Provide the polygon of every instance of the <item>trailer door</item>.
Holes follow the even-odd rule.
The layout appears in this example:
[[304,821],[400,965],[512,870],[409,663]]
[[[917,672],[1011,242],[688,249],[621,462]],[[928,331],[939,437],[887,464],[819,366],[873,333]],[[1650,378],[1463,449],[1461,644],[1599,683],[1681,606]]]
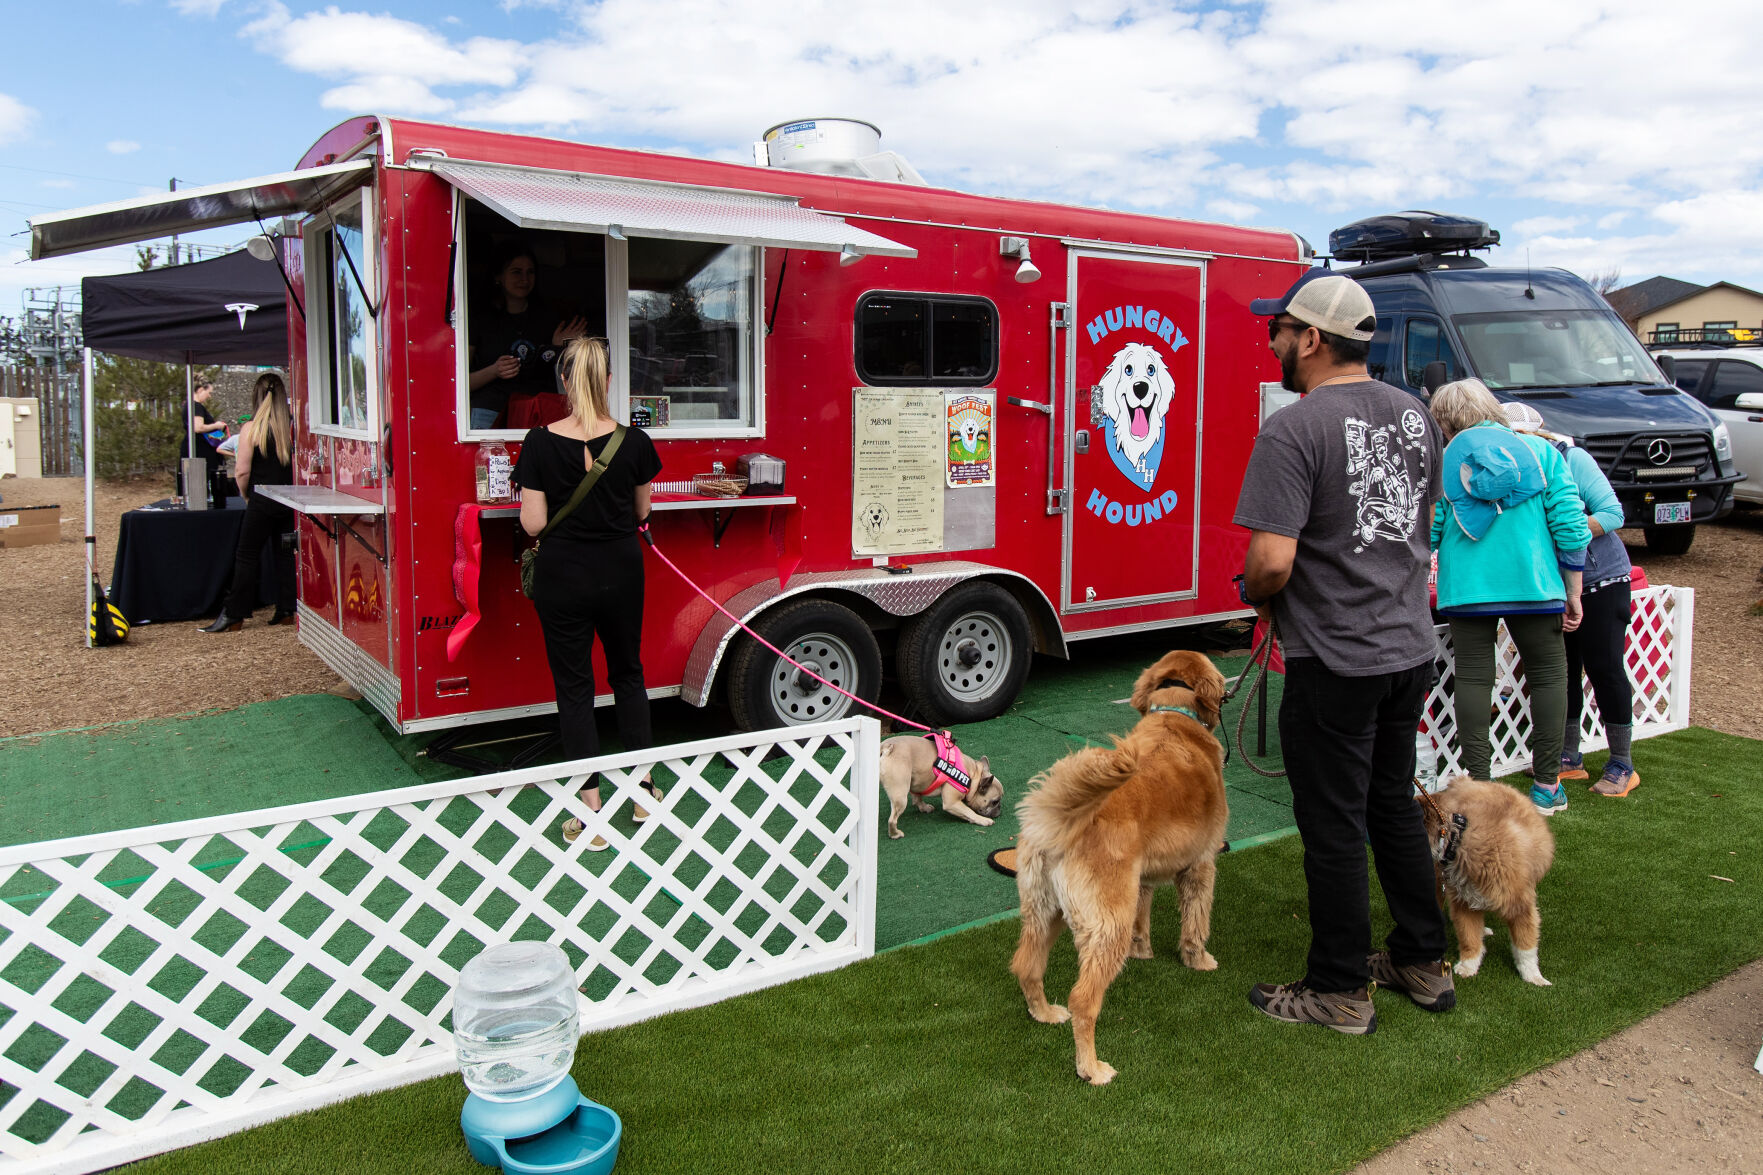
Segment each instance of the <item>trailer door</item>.
[[1069,294],[1075,325],[1068,350],[1065,443],[1066,483],[1071,489],[1065,524],[1062,611],[1073,613],[1192,598],[1197,594],[1199,485],[1202,439],[1205,261],[1199,258],[1077,249],[1069,269]]

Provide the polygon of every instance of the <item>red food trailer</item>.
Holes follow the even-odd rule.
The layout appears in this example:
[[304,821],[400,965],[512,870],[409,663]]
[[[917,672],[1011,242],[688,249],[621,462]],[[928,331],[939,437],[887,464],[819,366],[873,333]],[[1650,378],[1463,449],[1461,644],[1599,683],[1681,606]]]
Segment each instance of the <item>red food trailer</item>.
[[[610,340],[614,414],[646,423],[666,467],[655,485],[653,538],[690,578],[779,647],[862,697],[876,697],[888,661],[919,716],[950,723],[994,716],[1016,696],[1036,651],[1063,657],[1082,638],[1197,623],[1242,614],[1232,583],[1246,538],[1229,520],[1276,369],[1248,300],[1284,289],[1310,258],[1293,233],[979,196],[928,187],[861,122],[814,120],[775,127],[750,165],[374,117],[357,117],[327,132],[289,173],[33,220],[33,257],[225,224],[261,223],[300,305],[290,307],[290,387],[297,427],[296,483],[282,495],[299,513],[299,637],[405,733],[549,712],[555,707],[537,616],[518,588],[518,507],[477,504],[483,446],[520,443],[515,417],[546,405],[510,403],[489,428],[473,428],[471,374],[495,357],[474,353],[473,320],[489,321],[495,259],[517,246],[535,259],[537,299]],[[850,705],[746,636],[651,556],[642,647],[649,692],[702,706],[726,698],[740,724],[763,728],[839,717]],[[704,497],[693,480],[718,464],[754,475],[741,497]]]

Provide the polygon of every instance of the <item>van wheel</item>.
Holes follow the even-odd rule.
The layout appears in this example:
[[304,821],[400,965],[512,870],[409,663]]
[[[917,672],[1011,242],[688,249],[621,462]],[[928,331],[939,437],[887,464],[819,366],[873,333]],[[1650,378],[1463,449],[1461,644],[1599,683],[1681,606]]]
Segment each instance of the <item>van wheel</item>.
[[1643,528],[1648,550],[1659,555],[1683,555],[1690,549],[1696,529],[1695,525],[1676,525],[1663,527],[1648,526]]
[[[881,654],[875,637],[865,622],[851,609],[827,600],[809,599],[786,604],[761,616],[751,627],[802,666],[866,701],[875,701],[882,683]],[[737,725],[748,731],[802,725],[847,717],[854,711],[869,712],[786,661],[745,633],[740,636],[729,662],[729,702]]]
[[948,591],[929,609],[911,618],[903,627],[898,640],[897,669],[903,687],[930,721],[941,724],[978,722],[998,716],[1014,701],[1027,675],[1033,655],[1028,619],[1019,602],[1007,591],[994,583],[972,582]]

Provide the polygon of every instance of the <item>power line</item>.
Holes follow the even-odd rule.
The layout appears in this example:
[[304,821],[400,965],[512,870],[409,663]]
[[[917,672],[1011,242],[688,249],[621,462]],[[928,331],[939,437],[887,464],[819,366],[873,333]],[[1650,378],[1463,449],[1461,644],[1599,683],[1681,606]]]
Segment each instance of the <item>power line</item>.
[[22,165],[0,164],[0,169],[28,172],[36,174],[67,177],[137,187],[149,187],[153,186],[130,180],[124,180],[113,177],[101,177],[55,170],[27,167]]

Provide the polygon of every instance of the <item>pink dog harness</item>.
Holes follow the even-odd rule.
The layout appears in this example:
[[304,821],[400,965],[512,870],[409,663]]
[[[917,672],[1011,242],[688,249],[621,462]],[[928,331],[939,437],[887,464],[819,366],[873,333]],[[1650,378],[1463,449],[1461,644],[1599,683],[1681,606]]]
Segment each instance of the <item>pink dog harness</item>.
[[933,741],[935,759],[931,784],[922,791],[916,791],[912,794],[921,796],[930,794],[945,786],[952,787],[963,796],[967,794],[973,782],[971,776],[958,765],[964,761],[949,732],[939,731],[923,736]]

